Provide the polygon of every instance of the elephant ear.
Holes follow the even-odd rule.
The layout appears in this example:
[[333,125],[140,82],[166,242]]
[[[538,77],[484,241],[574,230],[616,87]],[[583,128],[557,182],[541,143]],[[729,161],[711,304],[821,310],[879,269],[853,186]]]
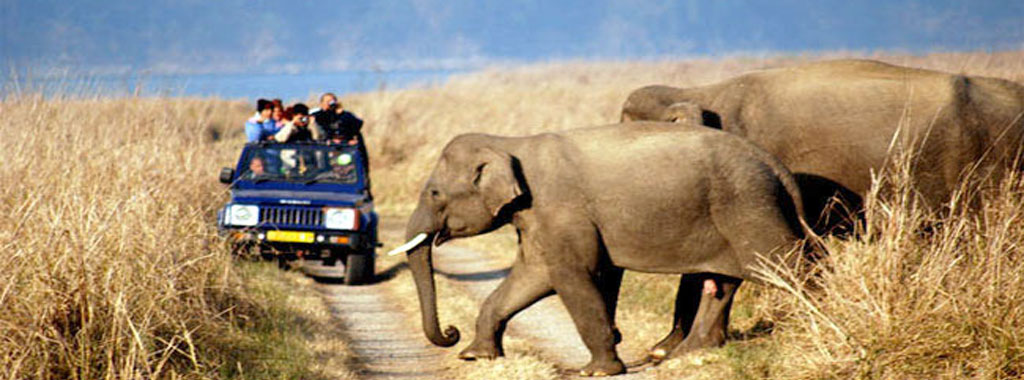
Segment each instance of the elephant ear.
[[482,195],[484,203],[493,216],[497,216],[501,209],[523,193],[514,170],[512,156],[505,152],[501,152],[488,148],[481,148],[480,154],[481,158],[480,162],[476,167],[473,183],[479,190]]
[[692,124],[703,124],[703,110],[698,104],[687,101],[683,102],[677,102],[666,107],[663,119],[665,121]]

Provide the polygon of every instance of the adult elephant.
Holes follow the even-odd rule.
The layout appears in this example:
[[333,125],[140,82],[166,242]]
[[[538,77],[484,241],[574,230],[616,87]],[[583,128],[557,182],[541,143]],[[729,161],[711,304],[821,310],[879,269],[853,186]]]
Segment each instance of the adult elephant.
[[977,177],[998,176],[998,165],[1012,162],[1019,150],[1024,132],[1024,86],[1002,79],[966,76],[892,65],[871,60],[836,60],[754,72],[711,85],[689,88],[650,86],[634,90],[622,106],[621,121],[640,120],[676,121],[696,119],[705,125],[743,136],[775,155],[797,176],[804,194],[808,216],[817,222],[825,204],[819,195],[834,195],[828,191],[840,190],[844,195],[863,196],[871,186],[871,173],[881,171],[896,150],[917,152],[912,167],[912,178],[922,200],[932,207],[940,207],[967,174]]
[[[754,72],[706,86],[684,88],[649,86],[633,91],[622,106],[621,120],[692,121],[743,136],[778,157],[794,174],[800,187],[809,221],[818,232],[849,232],[851,216],[844,211],[858,212],[872,182],[871,174],[880,172],[898,152],[914,152],[910,170],[914,188],[926,206],[938,211],[964,179],[998,179],[1004,167],[1016,164],[1024,132],[1024,86],[1002,79],[968,76],[897,66],[870,60],[836,60]],[[727,320],[726,302],[709,296],[701,301],[700,313],[694,318],[694,296],[701,294],[701,279],[685,275],[681,283],[673,339],[694,334],[724,337],[723,323],[701,324],[688,321]],[[692,349],[721,343],[706,340],[692,340]],[[828,207],[835,198],[841,201],[843,207]]]
[[453,326],[442,332],[438,323],[432,264],[432,247],[452,239],[486,233],[511,222],[519,236],[519,252],[508,276],[485,301],[476,322],[476,338],[459,356],[465,360],[502,356],[501,335],[509,318],[548,294],[557,293],[568,310],[592,358],[580,372],[584,375],[613,375],[626,370],[615,351],[616,340],[605,273],[622,269],[666,273],[713,273],[738,278],[750,278],[759,254],[771,260],[780,260],[804,235],[800,195],[792,176],[778,160],[738,136],[697,126],[645,122],[615,125],[525,137],[503,137],[475,134],[458,136],[446,146],[406,227],[410,242],[395,251],[406,251],[418,290],[424,333],[435,345],[450,346],[458,342],[459,332]]

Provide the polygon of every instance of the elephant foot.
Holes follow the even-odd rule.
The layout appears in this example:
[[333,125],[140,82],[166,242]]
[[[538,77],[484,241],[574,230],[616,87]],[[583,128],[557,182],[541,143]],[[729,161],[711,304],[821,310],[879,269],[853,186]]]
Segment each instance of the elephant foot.
[[657,364],[666,359],[680,344],[684,339],[682,332],[675,330],[654,346],[648,351],[648,361],[654,364]]
[[578,372],[580,376],[591,377],[591,376],[596,377],[610,376],[620,374],[626,372],[626,367],[617,357],[611,360],[601,361],[593,360]]
[[670,356],[677,357],[689,352],[702,349],[713,348],[719,347],[725,344],[725,339],[724,334],[712,333],[710,334],[692,334],[686,338],[683,342],[676,346],[671,352]]
[[504,356],[502,351],[493,345],[483,344],[475,342],[459,353],[458,358],[462,360],[473,361],[480,359],[496,359],[497,357]]

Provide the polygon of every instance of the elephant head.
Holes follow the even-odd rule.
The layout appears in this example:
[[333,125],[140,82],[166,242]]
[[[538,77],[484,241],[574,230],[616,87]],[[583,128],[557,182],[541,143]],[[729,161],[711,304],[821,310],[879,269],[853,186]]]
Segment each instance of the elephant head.
[[670,105],[663,110],[661,117],[662,121],[692,124],[702,124],[703,122],[702,111],[699,105],[687,101],[685,102],[677,102]]
[[426,337],[435,345],[446,347],[456,344],[459,338],[458,328],[450,326],[442,333],[439,326],[436,305],[436,295],[432,264],[432,246],[441,244],[454,238],[473,236],[491,231],[508,222],[509,214],[506,207],[523,194],[523,188],[514,168],[517,163],[513,157],[506,152],[485,144],[486,136],[468,135],[456,139],[446,147],[436,167],[421,193],[418,204],[408,222],[406,232],[409,243],[391,252],[407,251],[410,269],[417,287],[422,317],[422,324]]
[[688,94],[686,90],[667,86],[654,85],[641,88],[630,94],[622,108],[620,122],[624,122],[644,120],[698,124],[717,129],[722,129],[721,117],[714,111],[702,106],[698,94]]

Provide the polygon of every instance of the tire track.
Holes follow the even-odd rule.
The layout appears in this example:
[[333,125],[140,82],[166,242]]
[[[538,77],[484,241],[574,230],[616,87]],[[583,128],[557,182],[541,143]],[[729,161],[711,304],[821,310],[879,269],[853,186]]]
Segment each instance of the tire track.
[[[507,326],[506,333],[523,339],[543,353],[545,360],[549,360],[561,369],[578,369],[587,364],[590,354],[583,343],[569,314],[556,295],[543,299],[514,316]],[[501,283],[505,276],[495,272],[507,267],[508,263],[489,255],[465,248],[451,245],[436,248],[434,256],[434,265],[438,272],[450,278],[469,295],[480,303]],[[653,379],[656,372],[642,371],[613,377],[617,379]],[[634,358],[623,358],[624,363]]]
[[423,338],[418,324],[397,305],[400,301],[393,294],[394,281],[386,281],[370,285],[352,286],[318,284],[314,287],[324,299],[331,313],[340,325],[342,337],[354,355],[350,363],[354,372],[362,379],[427,379],[444,378],[447,371],[444,358],[445,351],[426,342]]

